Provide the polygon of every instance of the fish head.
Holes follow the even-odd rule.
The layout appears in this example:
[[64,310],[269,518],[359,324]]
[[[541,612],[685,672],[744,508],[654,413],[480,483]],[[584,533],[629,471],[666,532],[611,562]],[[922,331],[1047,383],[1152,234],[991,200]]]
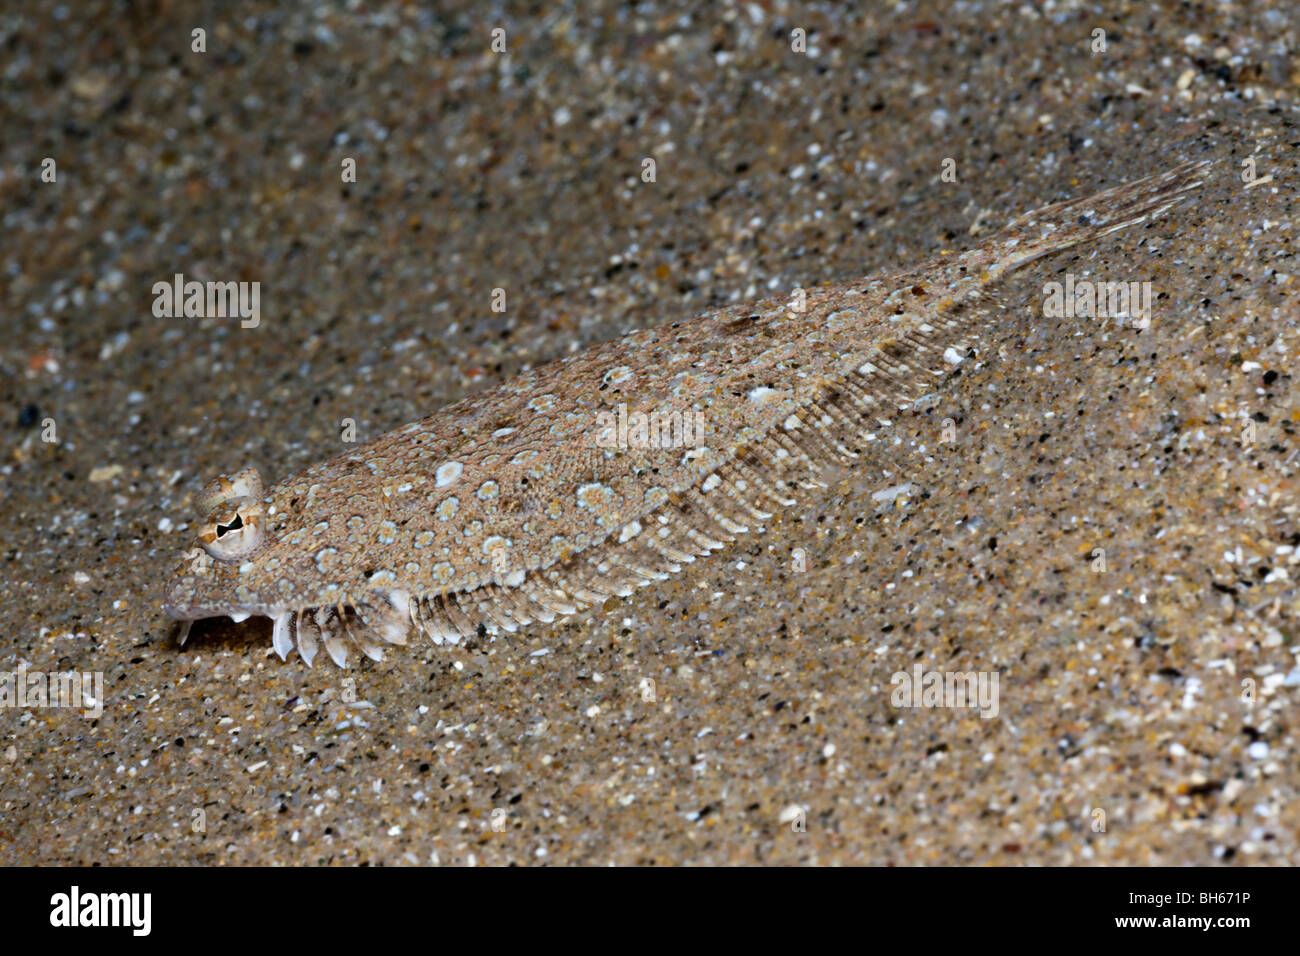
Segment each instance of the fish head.
[[[183,623],[182,644],[192,621],[225,615],[238,622],[258,614],[274,621],[273,645],[283,659],[295,644],[309,664],[320,644],[343,667],[349,646],[374,659],[382,659],[380,643],[404,644],[409,610],[408,598],[403,592],[371,585],[363,571],[355,582],[327,536],[310,532],[329,528],[329,517],[317,507],[297,507],[299,499],[292,488],[265,492],[257,470],[248,468],[231,475],[216,476],[196,497],[195,504],[201,518],[193,544],[185,553],[166,586],[162,610]],[[321,542],[310,551],[302,546],[307,539]]]
[[253,614],[272,615],[279,603],[268,594],[261,594],[254,583],[268,576],[255,573],[259,564],[265,565],[269,552],[268,511],[274,513],[272,503],[265,499],[260,474],[253,468],[247,468],[232,475],[219,475],[207,484],[194,500],[201,519],[192,547],[186,551],[165,587],[164,610],[173,618],[187,621],[225,615],[241,620]]

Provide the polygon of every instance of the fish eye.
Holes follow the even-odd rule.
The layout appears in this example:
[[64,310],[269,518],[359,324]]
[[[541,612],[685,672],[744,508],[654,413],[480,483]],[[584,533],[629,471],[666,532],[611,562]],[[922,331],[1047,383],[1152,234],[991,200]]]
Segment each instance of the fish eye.
[[263,507],[261,501],[247,498],[237,498],[222,505],[213,512],[200,530],[198,537],[199,545],[212,557],[224,563],[232,563],[253,553],[261,546],[263,538]]
[[195,497],[195,508],[199,515],[206,517],[223,504],[241,499],[258,499],[262,497],[263,489],[259,473],[253,468],[246,468],[230,476],[220,475],[211,480]]

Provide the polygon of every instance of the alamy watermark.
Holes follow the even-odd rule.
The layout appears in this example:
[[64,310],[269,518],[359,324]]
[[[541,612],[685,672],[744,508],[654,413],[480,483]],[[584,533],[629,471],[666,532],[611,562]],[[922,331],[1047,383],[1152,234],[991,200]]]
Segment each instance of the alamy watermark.
[[61,928],[94,927],[122,927],[131,929],[134,936],[148,936],[151,931],[152,894],[147,892],[114,893],[106,892],[81,892],[79,885],[72,885],[69,893],[56,893],[50,897],[51,912],[49,919],[51,926]]
[[256,328],[260,323],[260,282],[210,281],[205,283],[194,280],[186,281],[182,273],[176,273],[171,281],[157,281],[152,288],[154,299],[152,310],[155,317],[164,318],[184,317],[189,318],[241,318],[241,328]]
[[890,683],[894,688],[891,695],[891,703],[894,707],[927,708],[967,708],[978,709],[982,718],[989,719],[996,717],[999,711],[999,672],[924,671],[918,662],[910,675],[902,670],[892,675]]
[[94,719],[102,716],[104,697],[104,676],[102,672],[81,672],[48,673],[29,669],[21,662],[16,671],[0,672],[0,706],[21,709],[55,707],[83,709],[85,718]]
[[611,411],[597,412],[597,426],[596,445],[600,448],[638,449],[687,448],[703,446],[705,426],[704,413],[696,409],[689,409],[684,412],[628,412],[626,403],[621,403]]
[[1065,283],[1049,282],[1043,286],[1043,316],[1050,318],[1072,318],[1076,317],[1130,319],[1133,328],[1146,329],[1151,325],[1151,281],[1138,282],[1077,280],[1073,273],[1066,272]]

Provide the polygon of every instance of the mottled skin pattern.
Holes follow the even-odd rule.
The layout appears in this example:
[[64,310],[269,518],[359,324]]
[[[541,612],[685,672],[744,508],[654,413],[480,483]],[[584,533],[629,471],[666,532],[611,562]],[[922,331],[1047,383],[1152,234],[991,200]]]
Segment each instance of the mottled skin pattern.
[[[567,614],[656,579],[719,547],[815,480],[820,466],[854,457],[880,417],[928,392],[962,357],[990,320],[983,303],[990,285],[1029,261],[1160,214],[1198,183],[1208,164],[1199,162],[1088,198],[1038,209],[969,251],[856,282],[807,291],[804,311],[794,312],[789,297],[760,300],[625,336],[532,371],[306,470],[272,487],[257,501],[236,495],[261,490],[254,473],[208,487],[200,507],[213,517],[167,587],[166,610],[178,619],[259,614],[276,619],[276,646],[283,656],[295,640],[309,662],[319,637],[340,664],[348,642],[376,658],[378,639],[401,643],[409,620],[436,640],[452,640],[481,629],[491,633]],[[700,411],[706,426],[699,448],[598,448],[598,415],[622,404],[631,412]],[[233,526],[245,536],[231,553],[213,552]]]

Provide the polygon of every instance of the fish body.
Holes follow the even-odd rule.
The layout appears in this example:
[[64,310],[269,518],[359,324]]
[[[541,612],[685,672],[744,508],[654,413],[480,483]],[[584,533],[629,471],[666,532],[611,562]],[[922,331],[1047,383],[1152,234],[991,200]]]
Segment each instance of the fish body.
[[164,610],[184,622],[218,615],[271,617],[275,648],[283,657],[296,647],[309,664],[322,646],[341,667],[353,649],[378,660],[385,644],[402,644],[412,627],[439,643],[553,621],[660,580],[729,543],[815,485],[825,466],[852,462],[873,439],[879,421],[934,389],[987,333],[998,310],[989,307],[997,283],[1031,261],[1159,215],[1201,183],[1209,164],[1199,161],[1082,199],[1036,209],[967,251],[856,281],[810,289],[797,300],[771,297],[636,332],[530,371],[298,473],[265,491],[255,471],[214,479],[195,500],[205,523],[167,587]]

